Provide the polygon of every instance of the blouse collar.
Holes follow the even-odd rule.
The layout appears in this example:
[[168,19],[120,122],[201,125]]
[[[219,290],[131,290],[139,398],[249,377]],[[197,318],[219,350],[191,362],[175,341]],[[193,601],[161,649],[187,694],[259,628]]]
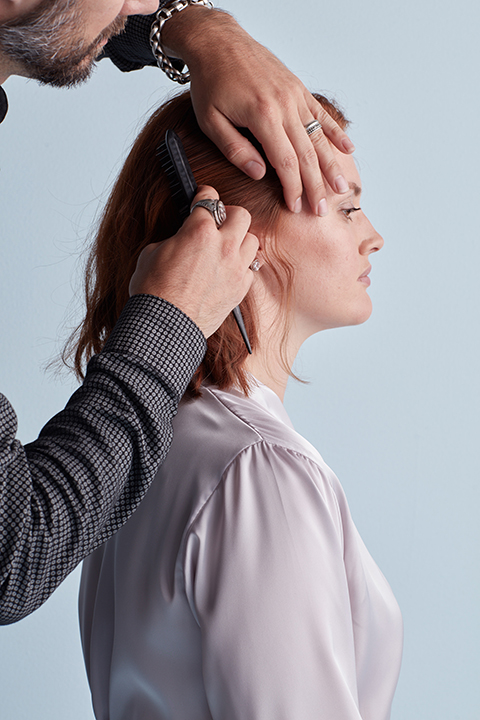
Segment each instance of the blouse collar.
[[254,401],[277,419],[294,430],[293,425],[281,400],[275,392],[252,375],[251,376],[251,388],[250,399]]

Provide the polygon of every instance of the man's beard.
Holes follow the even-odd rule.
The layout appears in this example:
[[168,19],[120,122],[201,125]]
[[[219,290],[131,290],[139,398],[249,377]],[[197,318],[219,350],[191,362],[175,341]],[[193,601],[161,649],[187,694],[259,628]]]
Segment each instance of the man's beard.
[[120,33],[125,27],[127,17],[117,17],[88,47],[81,38],[83,19],[81,13],[76,6],[75,0],[58,0],[52,4],[52,0],[44,0],[35,10],[14,22],[0,26],[0,53],[19,65],[23,74],[42,83],[58,87],[71,87],[87,80],[91,75],[95,59],[102,51],[103,46],[102,41]]

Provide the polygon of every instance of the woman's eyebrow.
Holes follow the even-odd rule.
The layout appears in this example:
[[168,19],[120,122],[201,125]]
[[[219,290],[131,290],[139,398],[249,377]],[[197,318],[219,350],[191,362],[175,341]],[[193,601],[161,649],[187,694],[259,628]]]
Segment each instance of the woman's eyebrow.
[[362,189],[362,188],[355,183],[353,182],[349,182],[349,186],[352,191],[353,191],[355,196],[357,197],[361,195]]

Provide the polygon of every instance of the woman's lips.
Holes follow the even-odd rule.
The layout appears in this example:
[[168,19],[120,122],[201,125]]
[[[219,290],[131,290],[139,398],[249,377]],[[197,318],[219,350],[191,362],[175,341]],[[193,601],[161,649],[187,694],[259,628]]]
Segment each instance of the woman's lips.
[[358,279],[358,281],[367,286],[370,286],[371,282],[370,278],[368,276],[372,268],[370,264],[367,269],[362,273]]

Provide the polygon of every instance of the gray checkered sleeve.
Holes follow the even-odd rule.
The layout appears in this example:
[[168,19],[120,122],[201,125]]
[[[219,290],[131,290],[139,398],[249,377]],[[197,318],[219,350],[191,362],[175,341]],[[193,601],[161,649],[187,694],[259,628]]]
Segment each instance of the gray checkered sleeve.
[[103,351],[89,361],[85,382],[73,395],[64,410],[47,423],[36,441],[24,446],[16,439],[17,421],[12,407],[4,396],[0,394],[0,624],[17,621],[39,607],[83,558],[115,532],[129,517],[143,497],[168,450],[172,439],[172,422],[180,399],[206,350],[205,338],[195,324],[177,308],[157,297],[138,294],[129,300]]

